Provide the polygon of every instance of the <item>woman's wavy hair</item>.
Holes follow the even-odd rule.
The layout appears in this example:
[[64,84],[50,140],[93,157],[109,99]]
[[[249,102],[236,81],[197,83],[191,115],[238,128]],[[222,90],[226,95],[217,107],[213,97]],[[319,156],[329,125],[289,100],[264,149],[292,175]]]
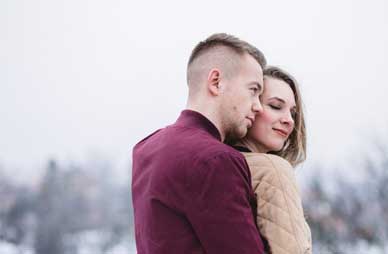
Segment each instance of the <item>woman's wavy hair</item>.
[[270,153],[280,156],[290,162],[290,164],[294,167],[306,160],[306,130],[303,110],[303,106],[298,84],[294,77],[285,71],[278,67],[273,66],[269,66],[264,69],[264,78],[268,77],[276,79],[283,81],[288,84],[293,91],[296,105],[296,113],[294,119],[294,129],[285,143],[283,147],[280,151],[272,152]]

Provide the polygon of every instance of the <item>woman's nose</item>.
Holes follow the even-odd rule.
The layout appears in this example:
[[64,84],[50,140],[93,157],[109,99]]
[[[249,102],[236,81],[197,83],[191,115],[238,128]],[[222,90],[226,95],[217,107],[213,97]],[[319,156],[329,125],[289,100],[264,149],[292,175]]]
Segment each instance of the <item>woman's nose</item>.
[[281,118],[281,122],[285,124],[292,125],[294,124],[294,120],[291,113],[287,113]]

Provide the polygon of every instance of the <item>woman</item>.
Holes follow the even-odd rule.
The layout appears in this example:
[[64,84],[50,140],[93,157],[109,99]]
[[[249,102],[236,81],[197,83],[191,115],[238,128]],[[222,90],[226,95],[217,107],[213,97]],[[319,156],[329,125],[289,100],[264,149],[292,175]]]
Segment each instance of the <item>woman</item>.
[[236,148],[243,152],[251,171],[253,189],[257,197],[257,223],[261,234],[267,241],[270,254],[287,254],[312,253],[310,229],[304,218],[300,195],[292,168],[304,161],[306,156],[306,141],[305,126],[300,93],[295,79],[289,74],[277,67],[268,67],[264,72],[264,91],[260,98],[263,108],[256,118],[246,137],[241,140],[236,144]]

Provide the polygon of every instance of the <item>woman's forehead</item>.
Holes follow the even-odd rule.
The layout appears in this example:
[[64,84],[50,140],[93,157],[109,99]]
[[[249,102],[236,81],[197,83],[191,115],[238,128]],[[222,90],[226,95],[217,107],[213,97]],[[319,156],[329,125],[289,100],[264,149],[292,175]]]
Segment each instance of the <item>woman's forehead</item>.
[[264,83],[264,91],[261,98],[269,100],[272,99],[287,103],[295,104],[295,101],[294,94],[290,86],[284,81],[279,79],[268,77],[270,78],[265,78]]

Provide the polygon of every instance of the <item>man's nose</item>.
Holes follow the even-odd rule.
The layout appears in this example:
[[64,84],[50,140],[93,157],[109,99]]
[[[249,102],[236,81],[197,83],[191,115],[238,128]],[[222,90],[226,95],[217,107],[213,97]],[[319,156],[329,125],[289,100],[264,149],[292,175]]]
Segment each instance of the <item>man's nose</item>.
[[259,99],[259,98],[253,103],[252,110],[256,113],[254,114],[261,113],[262,113],[263,109],[261,102]]

